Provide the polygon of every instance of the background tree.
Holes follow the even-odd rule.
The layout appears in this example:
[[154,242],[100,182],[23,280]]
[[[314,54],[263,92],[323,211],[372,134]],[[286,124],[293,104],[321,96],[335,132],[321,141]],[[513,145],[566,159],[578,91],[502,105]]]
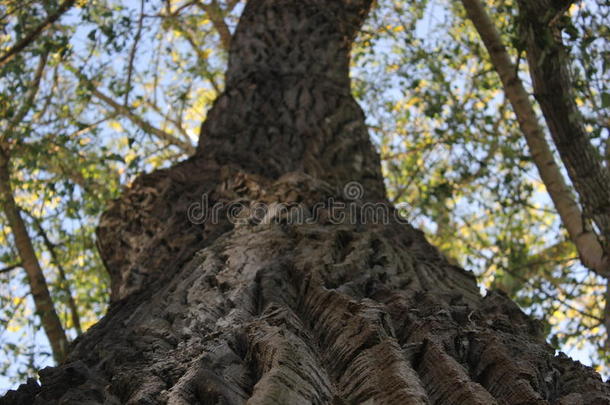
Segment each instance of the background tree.
[[[560,19],[571,21],[564,14],[572,4],[557,7],[539,3],[534,10],[530,4],[521,4],[522,43],[528,43],[528,53],[536,95],[543,105],[542,109],[563,163],[580,197],[582,208],[576,201],[567,185],[545,138],[544,130],[538,122],[534,108],[515,67],[483,4],[477,0],[464,0],[463,4],[483,40],[518,118],[521,129],[525,136],[534,162],[557,211],[567,231],[579,254],[582,264],[606,279],[610,274],[610,262],[605,233],[605,211],[610,212],[610,177],[602,162],[602,157],[590,142],[586,133],[584,120],[576,105],[570,69],[571,63],[560,39],[561,29],[555,26]],[[610,321],[610,313],[606,308],[604,317],[606,326]],[[544,20],[539,20],[538,13],[548,13]],[[599,235],[593,230],[591,219],[596,223]]]

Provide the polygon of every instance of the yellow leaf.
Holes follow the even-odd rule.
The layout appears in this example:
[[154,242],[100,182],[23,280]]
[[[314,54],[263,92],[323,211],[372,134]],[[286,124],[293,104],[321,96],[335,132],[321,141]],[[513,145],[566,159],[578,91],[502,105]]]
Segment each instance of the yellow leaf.
[[20,330],[21,328],[19,325],[15,325],[15,324],[11,322],[7,327],[7,330],[10,332],[16,332]]
[[421,101],[421,99],[417,97],[414,97],[405,103],[406,108],[407,107],[410,107],[415,105]]
[[110,120],[108,124],[113,130],[118,131],[122,131],[123,129],[122,125],[117,121],[115,120]]

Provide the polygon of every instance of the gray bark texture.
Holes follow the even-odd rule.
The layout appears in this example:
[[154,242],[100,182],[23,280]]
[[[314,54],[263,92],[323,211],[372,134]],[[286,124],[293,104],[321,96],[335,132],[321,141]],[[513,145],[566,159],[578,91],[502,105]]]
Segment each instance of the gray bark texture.
[[[197,154],[172,168],[141,176],[102,217],[98,233],[101,252],[112,277],[112,303],[108,315],[75,342],[64,364],[40,371],[41,385],[32,380],[0,399],[0,404],[535,404],[610,404],[610,389],[593,370],[558,354],[544,342],[539,323],[525,316],[506,296],[492,292],[482,299],[472,274],[451,264],[418,231],[392,215],[375,222],[369,206],[394,211],[386,199],[378,157],[368,137],[362,112],[350,94],[348,74],[350,45],[369,9],[371,0],[249,0],[232,42],[225,93],[218,99],[203,126]],[[241,202],[240,221],[228,221],[229,209],[221,210],[217,220],[197,224],[187,218],[197,200],[207,210],[219,202]],[[355,214],[337,223],[330,201],[349,203]],[[340,192],[352,180],[362,184],[365,196]],[[260,213],[254,208],[262,204],[269,208]]]

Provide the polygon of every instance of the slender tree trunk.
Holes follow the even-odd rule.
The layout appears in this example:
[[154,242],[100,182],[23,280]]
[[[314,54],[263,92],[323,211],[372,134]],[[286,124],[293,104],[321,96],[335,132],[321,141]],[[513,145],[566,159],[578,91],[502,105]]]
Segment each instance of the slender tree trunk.
[[52,262],[58,271],[60,283],[60,287],[65,294],[73,325],[78,335],[82,334],[82,330],[80,322],[80,317],[78,312],[78,308],[70,287],[70,283],[67,277],[67,274],[56,252],[56,245],[52,243],[44,229],[39,219],[28,213],[27,215],[33,220],[39,235],[42,239],[45,246],[52,259]]
[[610,277],[610,259],[604,249],[597,236],[590,228],[583,217],[582,211],[567,185],[545,137],[543,128],[539,123],[532,103],[518,75],[518,69],[512,62],[498,32],[480,0],[461,0],[470,19],[473,23],[488,51],[491,61],[501,80],[507,97],[512,105],[527,143],[534,163],[564,226],[568,232],[570,239],[574,244],[584,266],[606,277]]
[[[589,140],[582,115],[576,103],[569,57],[562,40],[562,19],[574,1],[535,0],[531,1],[519,0],[521,28],[526,45],[528,62],[533,83],[535,96],[539,103],[556,146],[570,178],[580,198],[583,209],[583,218],[590,230],[592,222],[598,229],[598,242],[604,250],[603,260],[607,268],[610,268],[610,167],[604,166],[603,152],[597,150]],[[610,332],[610,301],[606,300],[605,319],[606,330]],[[606,342],[606,346],[610,351],[610,337]]]
[[526,45],[527,57],[534,88],[534,94],[540,105],[555,144],[572,182],[580,198],[586,222],[595,224],[598,230],[600,243],[604,249],[606,263],[610,262],[610,169],[603,165],[603,152],[596,149],[590,141],[586,131],[583,118],[576,104],[569,57],[562,40],[562,21],[568,8],[574,1],[537,0],[531,1],[519,0],[521,28]]
[[0,150],[0,198],[2,202],[4,213],[10,226],[23,267],[26,271],[36,310],[41,319],[42,326],[48,338],[53,352],[53,356],[58,363],[65,359],[68,348],[68,341],[50,295],[44,275],[39,263],[26,228],[14,198],[10,184],[9,167],[9,161],[5,152]]
[[141,176],[102,218],[98,234],[101,252],[111,274],[113,303],[106,318],[78,339],[65,365],[40,371],[42,386],[32,381],[7,395],[0,403],[177,404],[610,404],[610,388],[590,369],[554,353],[541,336],[538,323],[528,318],[506,297],[495,292],[482,299],[471,273],[452,265],[416,230],[398,218],[386,198],[378,158],[367,136],[363,114],[350,94],[348,74],[350,45],[370,5],[370,0],[249,0],[232,41],[226,91],[219,97],[203,126],[197,155],[172,168]]

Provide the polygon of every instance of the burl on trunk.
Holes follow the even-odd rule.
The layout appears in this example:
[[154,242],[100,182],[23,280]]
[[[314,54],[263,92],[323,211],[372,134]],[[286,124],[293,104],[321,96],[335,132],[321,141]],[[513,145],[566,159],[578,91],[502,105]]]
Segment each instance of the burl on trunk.
[[[610,404],[610,389],[595,372],[555,352],[545,341],[537,322],[527,317],[507,297],[493,293],[482,299],[471,273],[450,264],[418,231],[400,219],[386,199],[379,159],[367,135],[363,113],[351,96],[348,72],[350,46],[370,6],[371,0],[249,0],[232,42],[225,90],[204,122],[196,155],[177,166],[140,177],[104,215],[98,231],[100,249],[112,278],[112,304],[106,317],[75,343],[65,364],[40,371],[42,386],[32,381],[1,399],[1,404],[321,404]],[[337,206],[348,211],[337,216]]]

